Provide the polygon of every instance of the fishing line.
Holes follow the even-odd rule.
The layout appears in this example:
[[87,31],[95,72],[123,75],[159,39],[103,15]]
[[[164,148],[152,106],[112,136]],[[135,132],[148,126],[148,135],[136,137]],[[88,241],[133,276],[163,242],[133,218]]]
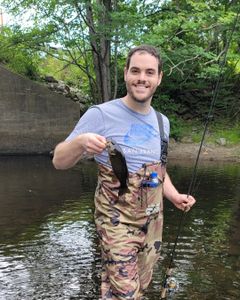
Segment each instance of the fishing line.
[[[201,140],[196,159],[187,193],[187,197],[193,193],[196,183],[197,167],[198,169],[199,160],[204,141],[209,123],[213,116],[212,114],[219,92],[220,88],[220,84],[222,80],[223,76],[223,70],[226,64],[227,55],[232,38],[234,31],[235,31],[239,16],[239,8],[234,21],[230,36],[225,47],[223,61],[219,64],[220,68],[220,71],[216,85],[214,90],[213,97],[211,102],[210,107],[206,120]],[[169,287],[168,279],[170,278],[173,267],[173,264],[176,253],[176,249],[181,231],[187,211],[185,210],[181,212],[180,220],[178,226],[176,237],[170,256],[170,260],[166,271],[162,287],[161,296],[161,300],[166,299]]]

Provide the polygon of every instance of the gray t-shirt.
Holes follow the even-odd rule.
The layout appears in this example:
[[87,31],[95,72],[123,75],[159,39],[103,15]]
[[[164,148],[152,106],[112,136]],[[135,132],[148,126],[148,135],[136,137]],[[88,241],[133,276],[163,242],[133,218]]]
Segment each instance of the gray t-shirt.
[[[160,142],[159,127],[156,115],[154,109],[151,107],[149,114],[140,114],[128,108],[121,99],[116,99],[99,105],[93,106],[83,115],[70,135],[65,139],[68,141],[83,133],[95,133],[103,136],[107,139],[111,138],[117,142],[125,155],[126,160],[129,172],[135,172],[142,167],[143,163],[148,163],[160,160]],[[106,149],[99,155],[95,155],[95,160],[100,163],[110,167],[109,158]],[[169,122],[166,116],[162,115],[163,119],[164,130],[165,138],[169,139]]]

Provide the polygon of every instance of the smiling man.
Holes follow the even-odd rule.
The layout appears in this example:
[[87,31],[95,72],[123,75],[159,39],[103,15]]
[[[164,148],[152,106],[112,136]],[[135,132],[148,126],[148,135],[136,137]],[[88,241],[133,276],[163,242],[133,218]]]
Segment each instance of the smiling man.
[[148,113],[150,108],[151,100],[154,93],[161,82],[162,77],[162,73],[161,69],[162,65],[161,60],[153,54],[152,54],[143,50],[134,52],[130,57],[127,62],[124,73],[124,77],[126,84],[127,91],[127,95],[123,98],[123,102],[129,107],[141,113]]
[[[75,165],[82,157],[84,153],[93,154],[98,165],[98,183],[95,195],[95,221],[102,252],[102,261],[103,265],[101,290],[102,300],[110,300],[123,299],[140,300],[151,280],[154,265],[159,258],[162,240],[163,216],[163,195],[178,208],[184,210],[189,210],[195,202],[194,198],[178,192],[172,183],[166,171],[166,164],[163,158],[164,150],[161,146],[161,139],[168,140],[169,136],[169,120],[162,114],[157,115],[151,104],[152,96],[161,82],[162,76],[162,61],[156,49],[148,45],[142,45],[132,49],[129,53],[124,71],[124,78],[126,83],[127,93],[124,97],[91,107],[83,116],[67,139],[56,147],[54,152],[53,163],[57,169],[66,169]],[[110,139],[115,140],[124,153],[129,173],[129,192],[118,197],[119,182],[112,170],[106,148],[106,142]]]

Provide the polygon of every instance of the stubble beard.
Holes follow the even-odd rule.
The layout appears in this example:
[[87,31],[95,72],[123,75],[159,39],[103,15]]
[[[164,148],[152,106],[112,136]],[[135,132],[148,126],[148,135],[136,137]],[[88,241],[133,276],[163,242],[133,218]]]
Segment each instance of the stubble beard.
[[147,97],[143,98],[139,98],[135,96],[133,91],[132,91],[131,87],[127,86],[127,91],[131,99],[136,103],[141,104],[145,104],[151,101],[151,100],[156,89],[150,94]]

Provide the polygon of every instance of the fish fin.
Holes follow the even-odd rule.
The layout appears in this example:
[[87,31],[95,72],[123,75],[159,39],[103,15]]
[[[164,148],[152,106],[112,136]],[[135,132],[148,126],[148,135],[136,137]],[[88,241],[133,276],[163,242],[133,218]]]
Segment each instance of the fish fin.
[[121,188],[120,186],[118,194],[119,197],[125,194],[126,193],[131,193],[131,192],[128,187]]
[[125,192],[126,193],[131,193],[131,192],[127,186],[127,188]]

